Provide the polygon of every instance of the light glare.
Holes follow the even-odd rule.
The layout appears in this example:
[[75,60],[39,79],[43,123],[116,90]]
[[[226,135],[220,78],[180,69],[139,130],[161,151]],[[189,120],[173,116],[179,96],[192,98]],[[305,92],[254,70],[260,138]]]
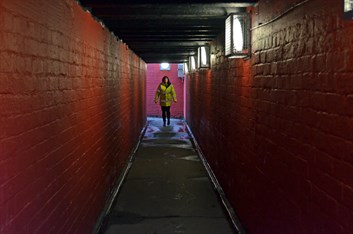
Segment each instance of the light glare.
[[345,0],[344,3],[344,10],[345,12],[353,10],[353,0]]
[[161,63],[161,67],[164,69],[168,69],[169,67],[169,63]]
[[202,65],[207,65],[207,57],[206,48],[205,47],[201,47],[201,59]]
[[234,47],[235,51],[242,51],[243,49],[243,32],[242,28],[241,23],[238,18],[234,18],[233,25],[233,39]]
[[191,56],[191,69],[194,70],[196,69],[196,65],[194,56]]

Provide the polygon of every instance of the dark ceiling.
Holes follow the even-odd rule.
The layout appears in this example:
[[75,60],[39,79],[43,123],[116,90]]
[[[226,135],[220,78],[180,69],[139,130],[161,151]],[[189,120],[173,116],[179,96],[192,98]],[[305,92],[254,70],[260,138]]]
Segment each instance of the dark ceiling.
[[228,14],[241,11],[245,11],[245,8],[255,4],[257,0],[210,1],[210,0],[203,1],[197,0],[190,1],[182,0],[177,1],[129,0],[80,0],[81,5],[88,10],[105,24],[105,26],[124,42],[138,55],[147,63],[158,63],[162,62],[179,63],[186,61],[189,56],[195,53],[198,47],[211,41],[224,30],[224,21]]

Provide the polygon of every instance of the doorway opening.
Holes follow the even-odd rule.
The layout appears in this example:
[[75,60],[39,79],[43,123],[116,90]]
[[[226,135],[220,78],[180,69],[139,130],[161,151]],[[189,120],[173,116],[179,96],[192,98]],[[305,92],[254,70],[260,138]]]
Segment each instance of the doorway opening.
[[163,76],[168,76],[170,81],[173,85],[177,96],[177,103],[172,102],[171,111],[171,118],[185,119],[185,77],[183,68],[183,64],[171,63],[172,64],[164,63],[151,63],[147,64],[146,87],[146,112],[148,117],[161,117],[161,108],[159,103],[155,104],[154,100],[156,92],[158,86],[161,82]]

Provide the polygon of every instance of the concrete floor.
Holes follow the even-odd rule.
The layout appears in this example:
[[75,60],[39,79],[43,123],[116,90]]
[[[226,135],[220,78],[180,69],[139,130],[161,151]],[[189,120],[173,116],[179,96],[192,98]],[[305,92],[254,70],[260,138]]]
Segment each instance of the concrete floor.
[[219,199],[198,155],[192,144],[183,121],[173,119],[170,126],[164,127],[160,118],[149,118],[145,135],[135,155],[135,159],[119,193],[114,202],[110,214],[106,218],[103,233],[108,234],[201,234],[226,234],[235,232],[227,217]]

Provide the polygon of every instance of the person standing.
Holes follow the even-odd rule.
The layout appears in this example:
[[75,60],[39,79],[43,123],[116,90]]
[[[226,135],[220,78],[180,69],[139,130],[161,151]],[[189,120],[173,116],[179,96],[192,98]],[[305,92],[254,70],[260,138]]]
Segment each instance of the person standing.
[[174,87],[167,76],[164,76],[156,91],[155,98],[155,103],[157,104],[159,98],[159,103],[161,107],[162,113],[163,122],[163,126],[166,126],[166,117],[167,119],[167,124],[170,125],[170,110],[172,99],[175,103],[177,102],[176,93],[174,89]]

